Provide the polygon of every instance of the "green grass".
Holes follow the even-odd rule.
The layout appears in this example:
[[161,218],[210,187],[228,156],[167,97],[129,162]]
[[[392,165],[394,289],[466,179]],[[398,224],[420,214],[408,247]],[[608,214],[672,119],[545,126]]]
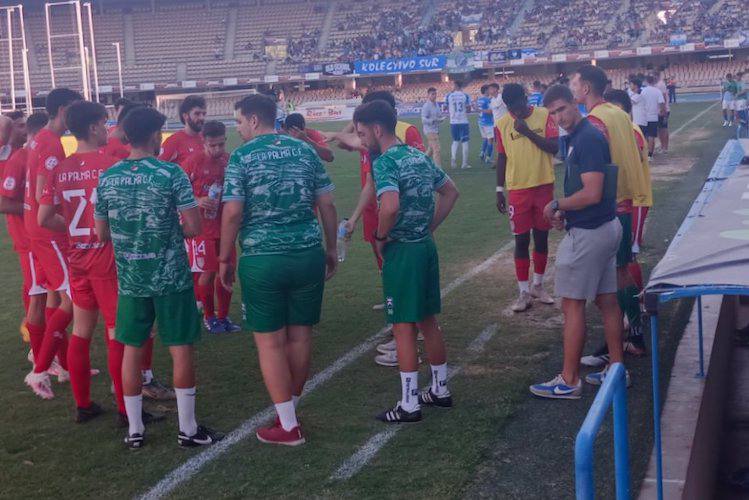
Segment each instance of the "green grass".
[[[259,445],[253,438],[240,442],[175,491],[174,496],[215,497],[311,496],[354,497],[453,497],[476,494],[534,497],[544,496],[569,497],[573,493],[572,439],[595,393],[589,387],[580,403],[535,401],[527,394],[527,385],[558,371],[561,348],[558,309],[538,306],[528,315],[510,317],[503,313],[516,293],[511,255],[465,284],[444,299],[442,320],[452,364],[465,360],[465,348],[487,325],[499,323],[499,333],[451,384],[458,405],[449,412],[427,412],[423,423],[404,429],[357,475],[344,483],[328,479],[340,464],[382,427],[371,416],[397,400],[399,387],[396,370],[375,366],[370,352],[304,399],[300,411],[309,444],[293,450]],[[4,430],[0,442],[0,497],[131,496],[145,490],[197,452],[177,448],[175,406],[161,407],[171,414],[167,422],[149,427],[147,447],[136,453],[126,452],[121,443],[122,431],[114,428],[114,411],[105,374],[92,381],[93,397],[110,411],[107,416],[82,427],[72,423],[73,402],[68,387],[55,384],[56,399],[44,403],[29,392],[21,382],[29,367],[16,327],[21,318],[20,275],[6,235],[0,238],[0,269],[4,284],[0,299],[2,370],[0,374],[0,425]],[[204,338],[198,348],[198,419],[227,432],[269,405],[250,334]],[[337,276],[327,285],[322,320],[314,332],[313,373],[318,372],[382,327],[384,318],[370,307],[382,299],[379,278],[369,246],[357,236]],[[511,239],[507,220],[497,214],[494,205],[494,171],[479,166],[479,132],[473,124],[472,170],[450,172],[462,193],[456,209],[437,234],[444,286],[494,253]],[[656,202],[644,255],[647,266],[656,263],[697,191],[729,133],[719,128],[717,112],[689,126],[675,142],[675,153],[696,157],[692,171],[656,185]],[[648,359],[632,363],[636,384],[630,394],[633,478],[642,477],[650,436]],[[358,156],[336,150],[336,161],[327,168],[337,186],[336,197],[340,216],[351,214],[359,192]],[[663,316],[669,328],[662,341],[667,365],[680,334],[679,321],[685,310],[669,311]],[[672,110],[672,130],[707,106],[703,104],[682,104]],[[170,365],[166,349],[157,343],[154,365],[158,377],[168,382]],[[598,453],[603,469],[597,475],[604,491],[611,491],[608,470],[610,463],[607,447]],[[107,368],[102,338],[93,344],[93,367]],[[449,165],[449,135],[446,125],[443,131],[443,165]],[[704,131],[700,140],[689,135],[692,130]],[[238,320],[239,309],[236,297],[232,315]],[[600,338],[599,327],[593,326],[591,337]]]

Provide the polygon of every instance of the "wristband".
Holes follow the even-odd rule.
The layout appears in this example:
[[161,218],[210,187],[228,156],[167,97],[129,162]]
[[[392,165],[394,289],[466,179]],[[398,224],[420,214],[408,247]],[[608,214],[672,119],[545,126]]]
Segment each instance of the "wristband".
[[497,186],[496,189],[496,193],[504,193],[504,187],[502,186]]
[[387,241],[388,237],[387,236],[383,237],[379,237],[376,229],[373,233],[373,236],[375,240],[380,241],[382,242]]

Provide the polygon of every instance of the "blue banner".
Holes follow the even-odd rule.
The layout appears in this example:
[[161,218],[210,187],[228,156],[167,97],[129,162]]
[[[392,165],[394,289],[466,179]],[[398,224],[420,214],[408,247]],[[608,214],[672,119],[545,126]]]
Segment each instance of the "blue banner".
[[416,57],[363,61],[355,61],[355,73],[362,75],[371,74],[408,73],[421,71],[440,70],[444,68],[446,64],[446,56],[442,55],[432,56]]

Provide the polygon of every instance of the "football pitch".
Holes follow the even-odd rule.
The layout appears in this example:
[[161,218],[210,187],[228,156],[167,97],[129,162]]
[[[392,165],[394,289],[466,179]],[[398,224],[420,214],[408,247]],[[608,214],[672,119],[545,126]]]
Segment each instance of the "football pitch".
[[[258,444],[253,429],[272,418],[251,334],[204,335],[197,349],[198,421],[229,434],[226,440],[209,449],[185,450],[177,446],[176,404],[145,403],[146,408],[168,413],[166,421],[148,426],[146,447],[135,452],[122,445],[123,430],[115,427],[116,410],[110,394],[102,329],[92,344],[92,366],[103,370],[92,382],[92,398],[109,412],[84,426],[72,423],[74,406],[69,385],[53,383],[56,399],[42,402],[22,384],[30,366],[18,330],[22,314],[17,258],[4,231],[0,239],[0,310],[2,366],[0,373],[0,496],[9,498],[156,497],[349,497],[354,498],[435,497],[568,498],[574,495],[573,439],[594,397],[596,388],[586,386],[581,401],[546,401],[531,398],[527,385],[554,377],[561,365],[561,310],[537,303],[526,313],[515,315],[507,311],[517,292],[512,256],[512,239],[506,217],[498,214],[495,207],[495,172],[479,162],[480,135],[473,120],[470,170],[448,171],[462,193],[455,210],[436,234],[442,270],[443,310],[441,317],[453,377],[450,384],[456,404],[452,410],[426,409],[422,423],[391,427],[374,420],[374,414],[394,404],[400,394],[397,368],[379,367],[373,360],[385,317],[371,306],[382,301],[379,277],[370,246],[361,240],[361,226],[337,275],[326,286],[322,322],[314,329],[312,377],[298,411],[308,444],[293,449]],[[705,102],[674,105],[669,126],[674,135],[670,153],[652,163],[655,205],[649,217],[641,261],[647,271],[658,262],[733,128],[723,130],[718,106]],[[650,453],[652,428],[649,358],[628,360],[634,383],[629,392],[630,440],[633,486],[637,492]],[[336,150],[336,161],[326,167],[336,185],[335,195],[340,218],[352,213],[360,190],[358,155]],[[664,382],[688,312],[689,303],[663,308],[661,350]],[[601,497],[613,497],[611,429],[606,425],[598,440],[596,476]],[[167,384],[171,379],[169,355],[157,340],[154,357],[154,373]],[[590,309],[588,351],[600,344],[603,335],[596,311]],[[442,131],[443,165],[449,165],[449,132],[446,123]],[[553,254],[561,233],[552,236],[549,280],[553,274]],[[231,317],[240,320],[239,293],[235,293]],[[341,124],[323,124],[318,128],[331,131]],[[428,382],[428,370],[422,365],[422,385]],[[231,149],[240,142],[232,130]],[[557,189],[564,171],[557,166]]]

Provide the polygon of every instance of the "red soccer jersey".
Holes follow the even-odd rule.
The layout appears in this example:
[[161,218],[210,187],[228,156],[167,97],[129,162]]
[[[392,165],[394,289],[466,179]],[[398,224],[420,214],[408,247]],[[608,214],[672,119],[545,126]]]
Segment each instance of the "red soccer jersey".
[[[212,158],[201,149],[201,150],[187,158],[183,165],[184,170],[188,175],[192,184],[195,197],[200,198],[208,196],[211,186],[215,184],[223,189],[224,177],[226,166],[228,162],[228,154],[225,154],[218,158]],[[214,218],[207,218],[204,210],[200,210],[202,222],[202,232],[201,237],[205,239],[219,239],[221,226],[221,207]]]
[[184,163],[188,157],[195,153],[203,150],[204,141],[202,135],[188,135],[184,130],[180,130],[171,136],[163,143],[159,159],[165,161],[176,163],[184,167]]
[[36,239],[51,240],[65,238],[61,234],[39,226],[37,221],[39,204],[36,198],[37,176],[45,176],[45,185],[49,184],[60,163],[65,159],[65,153],[59,136],[46,128],[42,128],[28,146],[24,202],[24,220],[25,228],[30,239]]
[[[12,153],[10,157],[4,164],[0,186],[0,196],[16,201],[23,201],[25,184],[27,153],[27,148],[19,148]],[[24,219],[23,215],[7,214],[6,219],[8,232],[13,242],[13,247],[16,252],[27,252],[29,247],[28,237],[24,225]]]
[[110,136],[105,147],[101,148],[101,152],[107,155],[121,160],[127,158],[130,154],[131,148],[128,144],[124,144],[121,140],[114,136]]
[[62,208],[62,214],[68,228],[69,248],[68,258],[71,270],[74,274],[82,274],[91,279],[110,279],[117,276],[111,242],[104,243],[99,240],[94,231],[94,208],[96,201],[96,189],[100,175],[108,168],[120,160],[98,151],[84,153],[75,153],[62,162],[45,188],[40,203],[44,205],[59,204]]
[[327,142],[324,135],[318,131],[310,128],[306,128],[305,131],[308,137],[319,146],[326,146]]

